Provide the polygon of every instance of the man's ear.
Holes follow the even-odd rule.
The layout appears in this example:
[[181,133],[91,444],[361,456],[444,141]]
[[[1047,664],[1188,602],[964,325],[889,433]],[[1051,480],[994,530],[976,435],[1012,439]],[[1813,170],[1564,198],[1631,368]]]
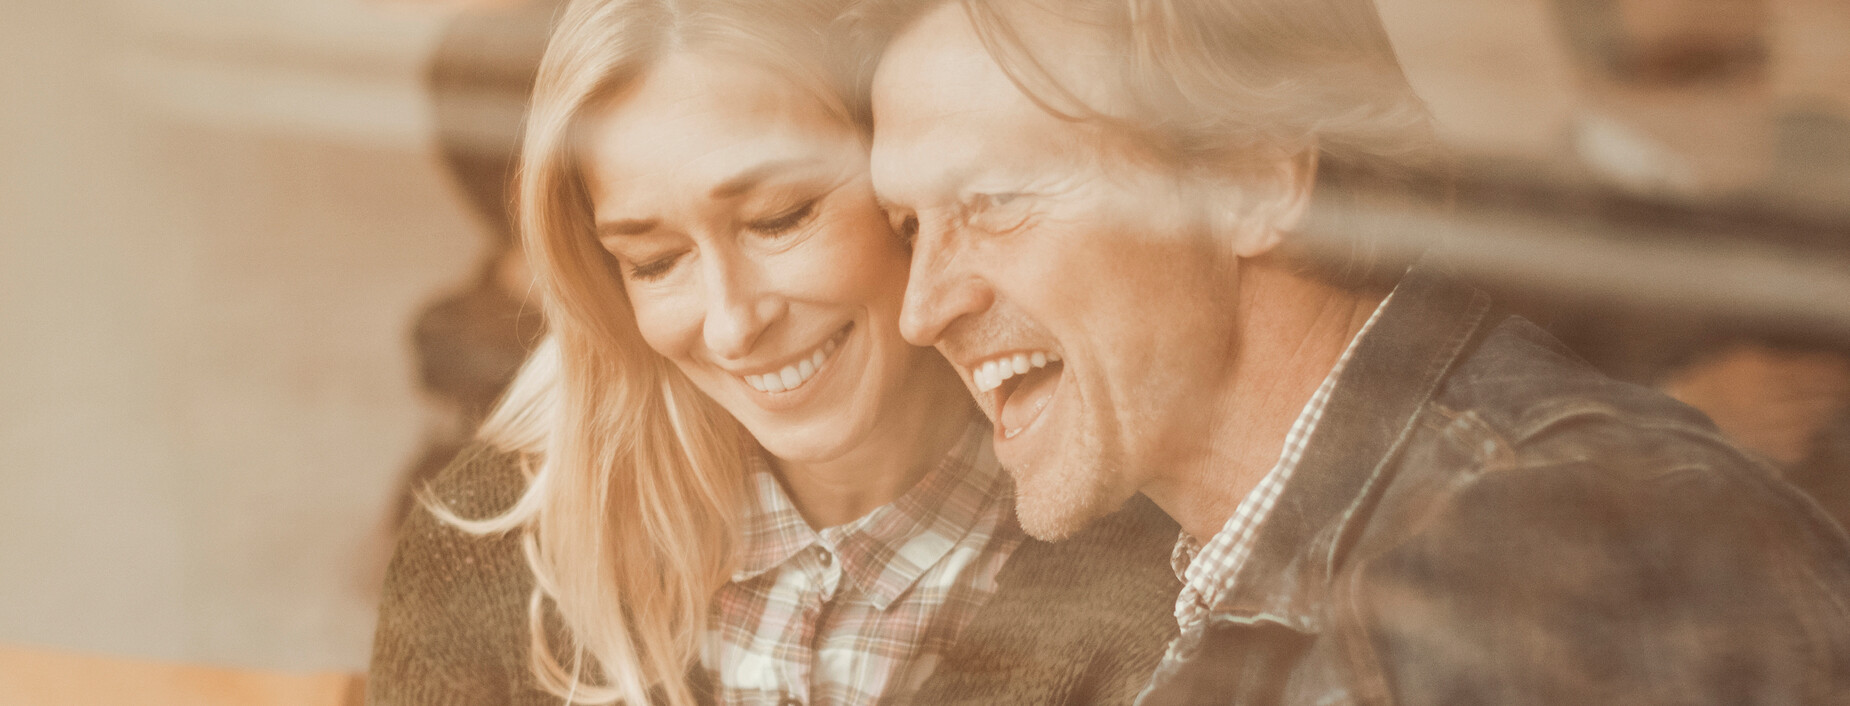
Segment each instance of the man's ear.
[[1235,197],[1217,201],[1216,226],[1229,240],[1235,255],[1245,259],[1266,254],[1279,244],[1284,234],[1296,228],[1303,219],[1313,191],[1318,165],[1318,151],[1313,143],[1297,152],[1248,168]]

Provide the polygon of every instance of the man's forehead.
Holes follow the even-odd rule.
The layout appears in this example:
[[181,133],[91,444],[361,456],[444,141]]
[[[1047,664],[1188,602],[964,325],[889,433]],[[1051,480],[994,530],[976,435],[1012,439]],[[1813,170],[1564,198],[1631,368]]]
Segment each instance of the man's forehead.
[[[933,188],[949,186],[977,163],[991,164],[1024,153],[1040,153],[1080,126],[1056,116],[1026,94],[978,36],[962,4],[950,1],[921,16],[888,47],[873,84],[875,186]],[[1075,61],[1082,62],[1103,43],[1084,42],[1086,48],[1044,49],[1045,40],[1023,35],[1039,63],[1064,62],[1054,78],[1086,99],[1097,85],[1072,86],[1083,72],[1068,71]],[[990,127],[1001,125],[1044,124],[1046,131],[1010,132],[1011,138],[999,142]],[[1011,24],[1038,20],[1034,17],[1017,17]],[[918,174],[927,164],[938,173]],[[1024,35],[1046,31],[1021,27]],[[1045,99],[1043,87],[1036,87],[1036,98]]]
[[988,134],[976,128],[1017,101],[1025,100],[991,59],[956,2],[947,2],[920,17],[888,47],[874,78],[871,97],[875,125],[871,165],[876,188],[882,190],[881,197],[903,202],[941,191],[968,172]]
[[[997,99],[1000,88],[1014,88],[996,83],[995,78],[1006,79],[975,34],[961,6],[953,1],[938,6],[914,22],[894,40],[882,57],[872,87],[876,119],[897,122],[909,119],[922,119],[921,111],[930,113],[955,111],[965,98],[977,95]],[[903,106],[905,111],[887,111],[883,114],[882,108]]]
[[[1056,10],[1025,2],[986,3],[981,10],[969,10],[960,2],[945,2],[931,9],[903,30],[886,50],[875,78],[875,99],[885,90],[917,95],[922,91],[941,90],[1017,95],[1022,91],[1017,81],[1026,81],[1039,98],[1045,98],[1045,79],[1053,79],[1061,92],[1069,92],[1095,107],[1117,95],[1117,80],[1122,74],[1123,62],[1104,28],[1059,14]],[[995,42],[987,44],[972,23],[973,11]],[[1000,51],[1005,61],[1000,64],[991,49]]]

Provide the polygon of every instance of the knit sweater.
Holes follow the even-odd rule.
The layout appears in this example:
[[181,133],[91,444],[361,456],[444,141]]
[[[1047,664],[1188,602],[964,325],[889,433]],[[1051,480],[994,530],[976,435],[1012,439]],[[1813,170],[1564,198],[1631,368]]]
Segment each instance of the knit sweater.
[[[914,700],[919,704],[1129,704],[1147,680],[1176,628],[1171,611],[1179,587],[1167,560],[1178,527],[1141,496],[1125,508],[1061,543],[1024,540],[997,577],[999,588],[945,654]],[[528,669],[528,607],[533,583],[516,535],[477,537],[449,527],[421,508],[407,522],[387,574],[368,683],[368,703],[377,706],[556,706],[564,700],[540,689]],[[513,505],[526,484],[511,455],[480,445],[465,450],[431,485],[436,498],[462,517],[490,517]],[[562,644],[562,628],[554,623],[552,644]]]

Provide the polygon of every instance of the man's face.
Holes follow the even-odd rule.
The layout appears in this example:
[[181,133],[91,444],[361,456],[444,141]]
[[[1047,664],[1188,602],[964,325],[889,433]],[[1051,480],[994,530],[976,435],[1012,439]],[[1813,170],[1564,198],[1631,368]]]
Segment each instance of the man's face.
[[[1018,480],[1018,512],[1025,530],[1039,538],[1060,538],[1117,507],[1176,455],[1205,443],[1209,401],[1235,356],[1234,253],[1211,233],[1182,180],[1114,132],[1052,116],[1020,91],[986,51],[957,3],[948,3],[921,18],[889,48],[874,82],[875,135],[872,150],[874,187],[901,228],[917,227],[910,281],[901,315],[901,331],[913,344],[934,345],[953,363],[995,426],[997,455]],[[1060,23],[1030,17],[1018,26],[1066,87],[1093,105],[1110,98],[1112,87],[1088,82],[1085,77],[1111,75],[1105,53]]]

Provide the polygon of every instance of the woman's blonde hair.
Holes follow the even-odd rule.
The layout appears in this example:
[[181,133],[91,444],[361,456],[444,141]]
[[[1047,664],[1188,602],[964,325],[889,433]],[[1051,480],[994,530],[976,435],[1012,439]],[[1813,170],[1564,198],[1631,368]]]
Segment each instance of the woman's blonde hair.
[[[536,582],[529,608],[531,669],[542,687],[570,702],[685,705],[695,701],[685,677],[696,662],[712,595],[730,576],[744,493],[746,456],[756,448],[736,422],[642,340],[614,264],[595,238],[592,207],[580,172],[577,123],[586,109],[617,95],[672,52],[693,51],[756,63],[806,89],[847,124],[852,119],[828,27],[847,0],[573,0],[558,19],[541,63],[526,123],[516,189],[518,228],[542,298],[550,332],[479,434],[484,442],[520,456],[529,484],[519,501],[503,514],[483,520],[460,518],[426,497],[426,505],[451,525],[479,534],[519,531]],[[563,635],[548,630],[549,613],[556,613]]]

